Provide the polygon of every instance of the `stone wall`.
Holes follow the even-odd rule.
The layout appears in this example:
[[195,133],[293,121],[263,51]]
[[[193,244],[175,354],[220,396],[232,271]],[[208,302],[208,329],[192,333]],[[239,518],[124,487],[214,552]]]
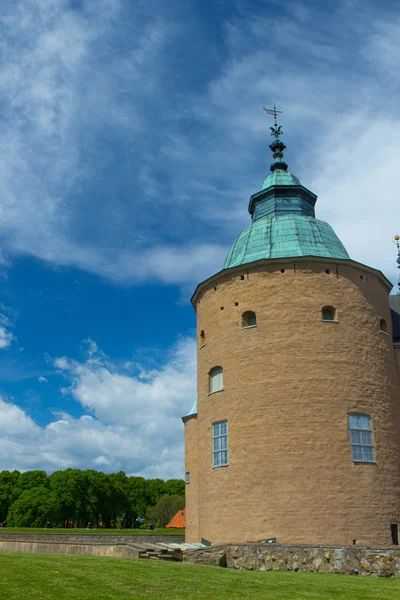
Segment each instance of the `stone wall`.
[[0,542],[0,553],[25,553],[82,555],[91,556],[101,556],[125,558],[139,558],[139,550],[128,545],[124,544],[115,545],[111,544],[66,543],[49,541],[19,541],[10,539],[6,540],[2,539]]
[[400,579],[400,550],[399,546],[382,548],[374,547],[348,546],[341,547],[323,546],[295,546],[272,544],[238,544],[190,550],[185,550],[182,557],[185,562],[205,564],[233,568],[264,571],[279,570],[336,573],[379,576],[384,577],[394,576]]

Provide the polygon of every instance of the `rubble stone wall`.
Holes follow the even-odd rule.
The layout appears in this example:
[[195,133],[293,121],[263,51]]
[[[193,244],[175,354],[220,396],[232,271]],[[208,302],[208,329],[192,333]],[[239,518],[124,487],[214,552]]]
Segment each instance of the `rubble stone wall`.
[[400,578],[400,547],[370,547],[348,546],[339,547],[325,546],[296,546],[254,543],[255,544],[244,544],[217,546],[184,551],[183,558],[185,562],[205,564],[233,568],[264,571],[277,570],[353,574]]

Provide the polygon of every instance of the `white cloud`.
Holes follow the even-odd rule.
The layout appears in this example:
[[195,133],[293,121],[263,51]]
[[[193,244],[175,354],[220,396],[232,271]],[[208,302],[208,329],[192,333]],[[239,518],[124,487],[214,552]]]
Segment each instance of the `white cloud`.
[[4,327],[0,326],[0,349],[5,349],[5,350],[9,348],[14,338],[14,336],[11,332],[7,331]]
[[[33,255],[56,265],[72,265],[115,281],[133,284],[155,279],[166,283],[194,283],[222,267],[224,255],[240,229],[249,224],[246,208],[249,195],[257,190],[269,166],[268,123],[260,107],[276,100],[285,111],[283,120],[289,165],[305,184],[321,195],[317,208],[319,217],[330,220],[355,258],[385,270],[392,280],[395,276],[395,262],[390,240],[398,213],[394,204],[396,168],[400,153],[397,143],[399,88],[396,72],[400,26],[398,16],[387,7],[384,11],[360,0],[310,8],[306,2],[288,2],[278,17],[266,10],[250,11],[247,2],[236,1],[236,16],[222,22],[219,48],[199,39],[207,33],[190,7],[155,0],[147,12],[141,3],[83,1],[77,11],[65,0],[7,0],[0,87],[4,101],[0,157],[1,231],[5,253]],[[186,43],[199,35],[197,46]]]
[[[64,390],[64,394],[71,394],[87,413],[76,419],[65,413],[55,413],[55,419],[45,427],[39,427],[21,408],[0,398],[0,451],[4,469],[22,469],[43,468],[49,471],[66,467],[96,468],[110,472],[120,470],[145,476],[183,477],[183,427],[180,417],[188,412],[192,403],[196,387],[195,344],[191,338],[183,338],[167,357],[164,365],[150,371],[145,369],[137,375],[128,375],[98,350],[88,354],[82,363],[65,357],[55,359],[54,364],[70,381],[70,387]],[[97,348],[94,342],[87,340],[91,349]]]
[[48,383],[48,381],[45,377],[41,376],[39,377],[38,378],[38,382],[41,383]]
[[0,303],[0,310],[3,312],[0,312],[0,349],[5,350],[9,349],[13,341],[17,340],[16,339],[13,333],[9,329],[14,326],[16,320],[18,316],[18,312],[15,310]]

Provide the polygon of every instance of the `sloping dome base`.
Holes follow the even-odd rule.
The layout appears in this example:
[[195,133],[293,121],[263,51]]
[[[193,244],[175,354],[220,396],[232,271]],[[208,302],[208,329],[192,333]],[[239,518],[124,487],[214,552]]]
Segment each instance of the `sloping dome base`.
[[330,225],[313,217],[308,217],[301,215],[290,214],[285,216],[262,218],[258,219],[250,226],[241,233],[231,248],[224,265],[225,269],[252,262],[257,260],[301,256],[317,256],[344,259],[349,259],[349,255]]

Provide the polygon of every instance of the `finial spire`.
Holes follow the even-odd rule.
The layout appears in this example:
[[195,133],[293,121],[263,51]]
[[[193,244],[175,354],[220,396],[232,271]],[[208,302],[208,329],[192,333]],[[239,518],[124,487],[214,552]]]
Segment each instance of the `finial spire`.
[[277,140],[280,137],[278,136],[283,134],[282,127],[283,126],[278,126],[277,121],[277,117],[279,114],[283,114],[283,111],[277,110],[274,102],[274,108],[272,109],[266,109],[264,106],[263,108],[268,114],[274,116],[274,127],[270,127],[271,133]]
[[263,108],[268,114],[274,117],[274,127],[270,126],[271,134],[275,139],[269,146],[269,147],[273,153],[273,157],[275,162],[270,166],[270,170],[273,172],[276,170],[281,170],[285,171],[288,169],[288,165],[282,160],[283,156],[283,152],[286,148],[285,144],[278,137],[283,134],[282,126],[278,125],[277,120],[277,116],[284,113],[276,109],[276,106],[274,102],[274,108],[272,109]]
[[[398,267],[400,270],[400,237],[399,235],[395,235],[394,238],[397,248],[397,255],[398,253],[397,260]],[[400,294],[400,275],[399,273],[398,284],[398,288],[399,288],[397,293]]]

